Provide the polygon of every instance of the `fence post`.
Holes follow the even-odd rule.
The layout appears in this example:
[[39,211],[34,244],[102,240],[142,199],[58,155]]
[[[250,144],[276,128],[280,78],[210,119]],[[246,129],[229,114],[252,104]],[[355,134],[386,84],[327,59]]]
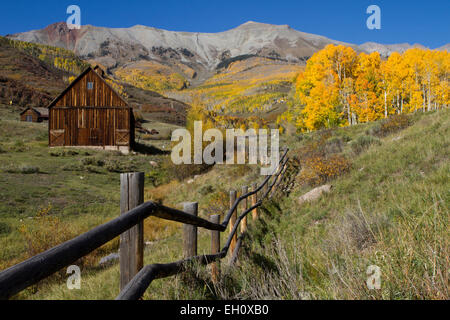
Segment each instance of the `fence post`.
[[[241,224],[241,232],[242,234],[246,232],[247,230],[247,216],[246,216],[242,219]],[[242,213],[244,213],[248,208],[248,198],[247,198],[242,201],[243,205],[242,206]],[[244,195],[248,193],[248,188],[247,186],[243,186],[242,189],[242,195]]]
[[[211,230],[211,254],[215,254],[219,253],[220,249],[220,231]],[[217,283],[219,275],[219,261],[211,263],[211,273],[212,281],[213,283]],[[220,224],[220,215],[212,215],[209,220],[213,223]]]
[[[184,258],[189,258],[197,255],[197,227],[189,224],[184,224],[183,229],[183,250]],[[184,212],[197,216],[198,216],[198,203],[196,202],[191,203],[187,202],[184,205]]]
[[[144,229],[144,224],[143,220],[120,236],[120,250],[119,254],[120,262],[120,289],[122,290],[128,283],[143,267],[143,257],[144,243],[143,239]],[[120,175],[121,185],[121,198],[120,203],[121,215],[144,203],[144,183],[145,177],[144,173],[126,173]]]
[[[230,235],[236,223],[237,217],[237,210],[235,210],[231,216],[230,223],[230,229],[229,227]],[[231,190],[230,193],[230,209],[231,209],[236,201],[237,196],[237,192],[235,190]],[[236,246],[237,240],[237,230],[235,234],[232,238],[232,240],[230,246],[231,253],[233,253]]]
[[266,200],[262,197],[267,196],[268,198],[269,185],[271,182],[270,183],[271,177],[264,186],[263,188],[263,192],[261,198],[261,200],[265,201],[263,200]]
[[[257,197],[258,197],[257,192],[253,195],[252,196],[252,204],[251,202],[252,207],[255,206],[258,200]],[[257,220],[258,216],[258,210],[259,209],[255,208],[252,213],[252,215],[253,221]],[[257,183],[254,183],[252,187],[252,190],[255,191],[258,187]]]

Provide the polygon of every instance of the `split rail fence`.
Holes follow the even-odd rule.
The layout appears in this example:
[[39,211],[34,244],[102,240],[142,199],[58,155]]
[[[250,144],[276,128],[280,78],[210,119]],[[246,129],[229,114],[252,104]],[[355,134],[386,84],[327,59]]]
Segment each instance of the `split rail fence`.
[[[272,175],[267,176],[261,184],[254,183],[249,192],[247,186],[242,188],[242,195],[238,197],[235,190],[230,191],[230,208],[221,224],[219,215],[211,215],[209,221],[198,216],[198,203],[185,203],[183,211],[161,205],[151,201],[143,204],[144,194],[144,173],[130,173],[121,175],[121,215],[117,218],[93,229],[75,238],[50,249],[14,266],[0,272],[0,299],[7,299],[57,272],[63,268],[68,266],[120,235],[120,293],[115,300],[136,300],[141,298],[153,280],[164,278],[188,271],[193,262],[202,265],[212,264],[211,269],[212,282],[217,282],[219,275],[219,261],[226,257],[231,250],[230,264],[236,263],[243,238],[247,230],[248,221],[247,217],[251,212],[253,220],[258,219],[258,209],[262,204],[264,200],[271,197],[282,180],[287,167],[288,157],[288,148],[284,152]],[[183,223],[183,255],[185,259],[173,263],[144,265],[144,232],[143,221],[150,216]],[[211,231],[211,254],[205,255],[197,255],[197,227],[206,229]],[[225,232],[229,227],[229,234],[225,245],[220,251],[220,233]],[[241,204],[242,212],[237,214]],[[238,236],[238,227],[242,233]]]

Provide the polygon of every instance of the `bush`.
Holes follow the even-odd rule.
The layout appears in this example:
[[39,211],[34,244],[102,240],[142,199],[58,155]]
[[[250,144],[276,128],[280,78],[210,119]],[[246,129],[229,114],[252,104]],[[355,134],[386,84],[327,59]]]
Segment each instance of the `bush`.
[[203,164],[199,165],[193,164],[186,164],[176,165],[171,161],[170,161],[166,163],[166,168],[171,178],[180,181],[193,177],[196,175],[199,175],[208,171],[212,166],[210,165]]
[[20,167],[20,173],[25,174],[31,174],[38,173],[40,172],[40,168],[38,167],[26,165],[24,165]]
[[26,147],[23,141],[21,140],[17,140],[14,144],[12,148],[13,151],[18,152],[22,152],[26,151]]
[[359,154],[370,147],[372,145],[380,145],[381,143],[379,139],[375,137],[368,135],[363,135],[365,136],[360,136],[355,140],[350,143],[350,145],[354,153],[358,155]]
[[49,152],[49,155],[53,157],[73,156],[75,156],[79,154],[77,151],[71,150],[53,150]]
[[89,166],[85,166],[85,170],[88,172],[93,173],[101,173],[98,168],[94,166],[88,165]]
[[205,211],[207,215],[211,215],[218,214],[223,215],[228,211],[229,207],[229,192],[225,190],[222,189],[214,193],[210,196],[210,200],[207,202],[208,204],[205,209]]
[[351,166],[351,162],[342,155],[333,155],[329,157],[314,156],[305,160],[303,164],[303,168],[298,177],[298,182],[302,185],[308,185],[313,187],[322,184],[350,171]]
[[79,164],[74,163],[70,163],[62,167],[62,170],[65,171],[81,171],[83,170],[83,166]]
[[123,163],[117,160],[109,160],[105,162],[105,167],[107,171],[111,172],[122,173],[131,172],[135,170],[136,170],[136,166],[132,163],[131,162]]
[[396,132],[406,128],[411,124],[409,119],[407,115],[401,114],[403,115],[396,115],[389,118],[381,121],[373,127],[367,131],[367,134],[372,135],[379,137],[384,137],[388,135]]
[[110,172],[121,172],[121,167],[119,162],[115,160],[111,160],[107,162],[105,166],[106,170]]
[[4,222],[0,222],[0,235],[4,234],[8,234],[10,233],[12,229],[9,224],[8,224]]
[[[32,257],[72,238],[76,235],[71,232],[70,224],[63,223],[59,217],[51,214],[52,206],[48,205],[49,206],[40,208],[32,220],[28,220],[26,223],[22,222],[19,228],[20,234],[24,237],[26,245],[26,252],[27,258]],[[65,270],[59,273],[60,275],[64,274]]]
[[214,192],[214,187],[210,185],[205,185],[200,188],[198,192],[202,195],[205,196]]
[[324,146],[324,150],[326,154],[328,154],[341,153],[343,149],[344,143],[344,141],[339,137],[333,137],[329,139],[328,139]]
[[96,166],[101,167],[105,166],[105,162],[104,160],[91,157],[87,158],[85,158],[81,160],[82,165],[87,166]]

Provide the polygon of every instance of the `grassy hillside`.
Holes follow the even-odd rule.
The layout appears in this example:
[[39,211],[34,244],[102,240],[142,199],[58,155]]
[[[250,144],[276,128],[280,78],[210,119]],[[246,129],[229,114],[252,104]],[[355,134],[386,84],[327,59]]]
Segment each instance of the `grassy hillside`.
[[[261,220],[251,225],[237,268],[229,268],[225,262],[222,266],[222,280],[216,287],[210,282],[208,268],[199,268],[193,277],[180,276],[154,281],[145,295],[146,299],[385,299],[448,299],[448,281],[449,129],[449,111],[400,117],[385,121],[294,136],[283,137],[282,145],[290,146],[292,159],[282,193],[264,206]],[[0,162],[2,174],[0,192],[4,201],[1,208],[0,243],[4,249],[0,258],[1,269],[18,262],[35,253],[111,219],[119,215],[119,171],[142,170],[146,172],[145,200],[153,200],[179,209],[184,201],[198,201],[201,217],[225,212],[228,205],[228,191],[261,179],[256,168],[251,166],[217,166],[206,172],[202,168],[172,167],[167,155],[140,153],[128,156],[75,149],[74,153],[47,149],[44,125],[21,123],[11,119],[13,114],[4,113],[1,124]],[[97,265],[101,257],[117,250],[117,239],[77,263],[82,267],[82,290],[67,291],[64,272],[26,290],[15,298],[21,299],[113,299],[118,293],[119,268],[117,263],[102,268]],[[181,225],[150,218],[145,225],[145,264],[177,261],[182,256]],[[299,196],[324,183],[333,184],[332,192],[315,202],[300,205],[296,202]],[[367,268],[371,265],[380,266],[382,290],[367,290]],[[209,253],[210,233],[199,228],[199,253]],[[149,161],[159,162],[159,168],[150,167]],[[160,147],[168,145],[167,141],[158,141]]]
[[[217,288],[223,298],[318,299],[448,299],[449,251],[449,231],[448,226],[450,197],[449,136],[450,112],[445,110],[429,114],[417,114],[408,118],[411,126],[403,130],[379,122],[354,127],[303,135],[300,142],[290,141],[303,170],[291,169],[291,173],[297,174],[297,183],[287,197],[266,205],[267,213],[259,228],[254,228],[246,242],[246,252],[241,257],[242,264],[239,271],[230,271],[230,279]],[[326,158],[330,159],[337,153],[352,161],[350,170],[339,177],[320,180],[306,180],[308,167],[308,149],[311,144],[324,147]],[[298,197],[326,180],[333,185],[332,192],[313,203],[298,204]],[[366,272],[370,265],[379,266],[381,273],[381,290],[368,290],[366,282],[369,276]]]
[[22,107],[27,106],[34,106],[41,107],[49,104],[56,95],[64,89],[64,78],[68,78],[70,74],[66,72],[59,70],[52,65],[48,65],[37,57],[27,53],[17,46],[15,46],[16,42],[0,37],[0,103],[18,105]]
[[[222,264],[221,282],[215,286],[210,283],[208,269],[198,268],[195,277],[176,277],[173,283],[166,287],[171,297],[191,299],[448,299],[449,241],[448,227],[450,195],[449,190],[449,110],[439,112],[400,117],[378,122],[290,137],[284,142],[291,147],[293,159],[290,163],[284,189],[274,200],[265,204],[263,218],[255,224],[251,223],[249,236],[245,240],[238,267],[234,269]],[[299,204],[297,198],[324,182],[332,184],[332,191],[315,202]],[[381,274],[381,290],[369,290],[366,283],[369,276],[368,267],[372,265],[379,266]],[[152,284],[152,290],[158,287],[158,281]]]
[[[161,165],[166,162],[167,155],[155,146],[139,144],[137,153],[126,156],[119,153],[76,149],[48,149],[47,127],[45,123],[37,124],[17,121],[17,113],[12,109],[0,106],[0,195],[3,200],[0,204],[0,244],[2,248],[0,255],[0,269],[3,269],[27,257],[98,225],[119,215],[119,176],[120,172],[142,171],[146,172],[146,183],[150,186],[164,184],[171,179],[171,172]],[[161,141],[156,145],[171,147],[167,142]],[[38,219],[44,212],[50,220]],[[158,167],[151,166],[150,161],[158,162]]]
[[[188,80],[182,75],[169,67],[156,62],[148,61],[140,61],[118,69],[115,72],[116,77],[125,82],[142,89],[155,91],[161,93],[167,90],[175,89],[180,90],[186,88],[189,84]],[[191,73],[195,73],[192,69]]]
[[[235,184],[241,185],[256,177],[257,169],[244,166],[223,166],[206,173],[205,168],[183,166],[179,168],[173,166],[167,153],[170,148],[170,141],[165,140],[153,141],[147,145],[141,139],[137,153],[126,156],[117,153],[78,149],[49,149],[47,145],[47,128],[45,123],[40,124],[19,122],[17,113],[12,107],[0,105],[0,197],[5,200],[0,203],[0,271],[91,229],[118,216],[120,212],[120,172],[142,171],[146,173],[145,201],[154,200],[172,207],[182,208],[181,203],[187,201],[200,201],[200,215],[206,217],[210,214],[223,213],[228,205],[228,189]],[[83,285],[81,291],[67,291],[65,270],[20,293],[16,299],[113,299],[119,292],[119,271],[117,263],[103,267],[97,266],[101,258],[118,250],[118,238],[75,263],[82,268]],[[176,261],[182,257],[181,234],[181,225],[151,218],[145,222],[146,263]],[[181,292],[175,289],[173,278],[156,282],[146,298],[159,299],[176,299]],[[209,252],[209,232],[201,230],[199,242],[199,252]],[[159,126],[170,131],[173,126],[149,122],[144,125]],[[157,162],[156,168],[151,162]]]
[[295,77],[304,67],[291,64],[281,61],[258,57],[247,57],[246,59],[235,61],[225,66],[221,69],[217,70],[216,74],[200,85],[181,92],[170,92],[166,94],[192,103],[192,98],[199,99],[208,110],[217,112],[220,114],[239,114],[244,116],[250,113],[261,112],[267,112],[280,105],[285,105],[287,99],[292,88],[292,81]]

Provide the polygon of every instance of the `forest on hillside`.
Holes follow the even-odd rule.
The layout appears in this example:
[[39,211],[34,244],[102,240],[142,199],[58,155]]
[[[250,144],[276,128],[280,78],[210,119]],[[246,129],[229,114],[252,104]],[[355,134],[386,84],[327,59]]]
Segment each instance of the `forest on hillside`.
[[289,105],[288,111],[277,120],[280,125],[284,122],[292,123],[301,131],[308,131],[339,126],[344,126],[373,121],[395,114],[412,113],[420,110],[425,111],[437,110],[448,106],[450,102],[450,89],[449,85],[450,67],[450,54],[446,51],[416,49],[410,49],[402,54],[395,52],[386,59],[382,59],[377,51],[370,54],[362,53],[358,54],[352,47],[329,45],[322,50],[313,55],[308,61],[305,71],[299,74],[295,81],[295,94]]

